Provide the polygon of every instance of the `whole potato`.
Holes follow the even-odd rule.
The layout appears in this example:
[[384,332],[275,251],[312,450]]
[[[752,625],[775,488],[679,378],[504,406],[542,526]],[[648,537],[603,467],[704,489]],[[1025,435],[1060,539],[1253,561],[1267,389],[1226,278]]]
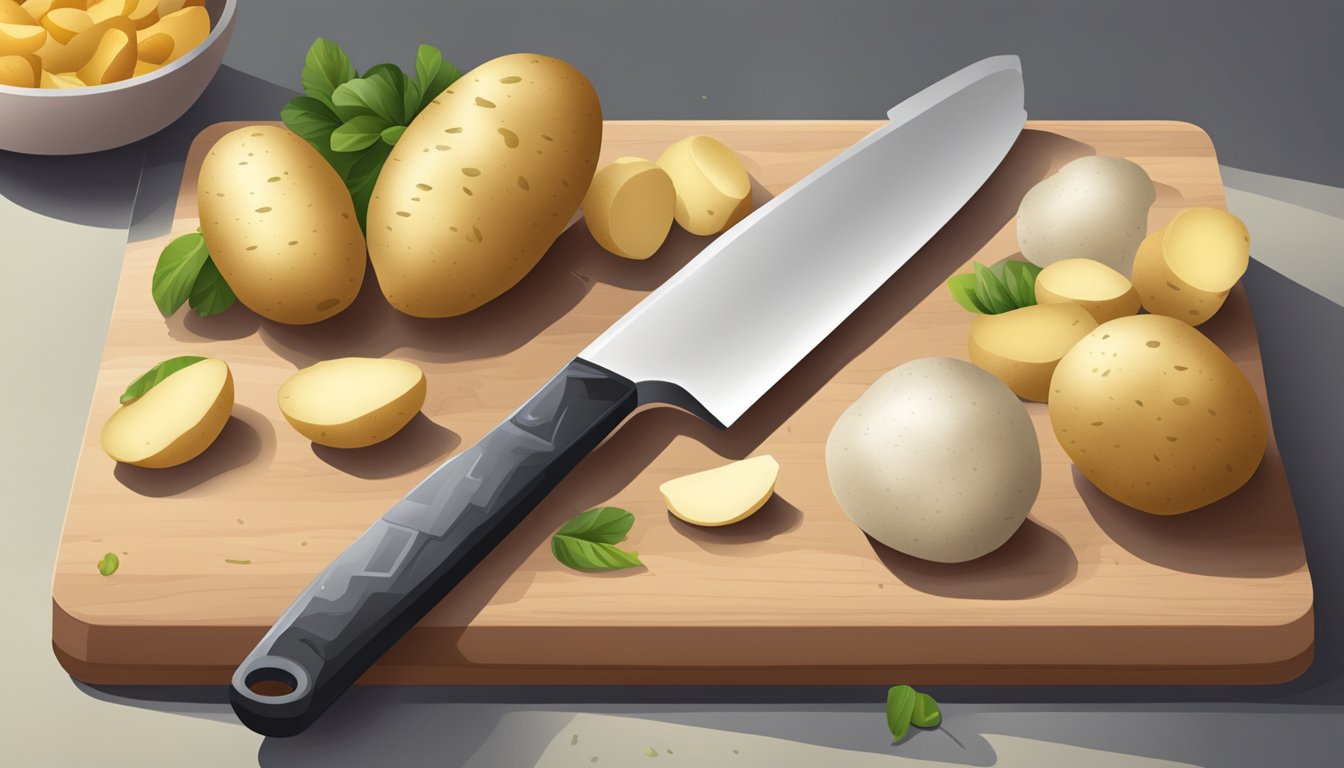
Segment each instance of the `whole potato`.
[[227,133],[211,148],[203,162],[198,183],[198,203],[202,233],[214,263],[241,302],[259,315],[286,324],[311,324],[332,316],[348,307],[360,289],[366,266],[364,243],[350,195],[337,173],[309,143],[282,127],[255,124]]
[[369,254],[383,293],[394,308],[417,317],[444,317],[464,314],[501,295],[529,272],[565,228],[584,197],[594,173],[601,142],[602,116],[598,96],[582,73],[561,60],[534,54],[513,54],[491,60],[467,73],[430,103],[414,120],[395,145],[374,187],[368,213]]
[[1025,405],[996,377],[968,363],[948,358],[925,358],[908,362],[883,375],[839,417],[827,440],[825,458],[830,485],[846,514],[866,533],[887,546],[909,555],[937,562],[963,562],[983,556],[1003,545],[1023,523],[1039,492],[1041,476],[1040,447]]
[[1261,462],[1268,440],[1268,425],[1259,398],[1241,371],[1215,344],[1185,322],[1161,315],[1136,315],[1105,322],[1073,347],[1055,367],[1048,407],[1053,429],[1062,447],[1087,478],[1109,497],[1152,514],[1173,515],[1203,507],[1232,493],[1247,482]]
[[1125,275],[1130,274],[1136,252],[1147,231],[1147,214],[1156,199],[1156,191],[1149,177],[1142,167],[1124,158],[1090,156],[1074,160],[1034,186],[1022,199],[1017,216],[1017,234],[1021,254],[1034,264],[1043,267],[1067,258],[1084,258],[1098,261]]

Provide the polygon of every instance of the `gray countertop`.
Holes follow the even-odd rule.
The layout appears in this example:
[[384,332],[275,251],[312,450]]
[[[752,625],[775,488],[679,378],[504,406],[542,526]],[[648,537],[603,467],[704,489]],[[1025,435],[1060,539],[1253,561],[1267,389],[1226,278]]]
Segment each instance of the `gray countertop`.
[[[1207,766],[1322,766],[1339,764],[1334,734],[1344,723],[1344,563],[1330,550],[1344,543],[1344,521],[1333,482],[1344,454],[1344,414],[1335,404],[1344,361],[1334,348],[1344,333],[1344,176],[1344,104],[1333,81],[1344,57],[1334,39],[1344,27],[1344,6],[1326,2],[1263,4],[1127,2],[1123,3],[837,2],[794,7],[767,2],[431,2],[342,3],[290,0],[283,3],[244,2],[226,65],[196,108],[162,134],[121,150],[79,158],[33,158],[0,153],[0,258],[7,278],[0,282],[0,347],[8,361],[0,385],[5,441],[0,446],[0,486],[8,490],[6,554],[0,561],[4,600],[14,612],[0,649],[13,694],[0,703],[0,759],[16,765],[437,765],[554,765],[551,742],[577,729],[611,727],[591,713],[621,714],[620,729],[711,744],[728,732],[754,748],[779,738],[812,744],[743,765],[869,765],[874,755],[893,755],[890,765],[1102,765],[1098,753],[1048,751],[1055,744],[1115,753],[1105,765],[1137,764],[1140,756]],[[1022,56],[1032,118],[1154,118],[1190,120],[1209,130],[1221,155],[1230,206],[1253,232],[1255,261],[1245,278],[1261,338],[1274,423],[1300,516],[1316,592],[1317,656],[1311,669],[1297,681],[1270,687],[957,687],[932,691],[945,705],[945,728],[892,747],[884,736],[880,688],[357,688],[300,738],[264,740],[237,724],[218,689],[90,689],[67,678],[50,654],[50,572],[126,241],[166,232],[187,145],[201,127],[223,119],[273,119],[295,86],[303,51],[318,33],[340,41],[361,67],[390,58],[405,62],[417,42],[434,42],[463,68],[506,51],[534,50],[568,58],[595,80],[610,118],[871,118],[926,83],[987,54],[1014,52]],[[1031,739],[1027,753],[1009,736]]]

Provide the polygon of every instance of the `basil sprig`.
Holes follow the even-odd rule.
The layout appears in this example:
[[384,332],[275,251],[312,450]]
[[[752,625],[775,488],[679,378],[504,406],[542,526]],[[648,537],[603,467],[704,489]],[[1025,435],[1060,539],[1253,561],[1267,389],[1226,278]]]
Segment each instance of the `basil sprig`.
[[988,268],[978,263],[973,264],[974,273],[954,275],[947,282],[947,287],[958,304],[969,311],[981,314],[998,314],[1036,304],[1034,285],[1041,268],[1026,261],[1007,260]]
[[889,688],[886,707],[886,720],[894,742],[900,742],[905,738],[911,725],[921,728],[936,728],[942,723],[941,711],[935,700],[927,694],[919,692],[907,685],[900,685]]
[[435,98],[460,77],[460,73],[433,46],[421,45],[417,51],[414,77],[390,63],[378,64],[359,75],[340,45],[319,36],[308,51],[300,78],[305,95],[292,100],[281,110],[281,119],[288,128],[311,144],[337,172],[349,190],[361,228],[365,227],[368,205],[377,176],[395,144],[411,121]]
[[634,522],[634,516],[626,510],[614,507],[599,507],[583,513],[570,520],[553,535],[551,542],[552,553],[558,561],[570,568],[587,571],[606,571],[641,566],[637,553],[623,550],[613,546],[625,539]]
[[237,298],[211,259],[200,228],[174,239],[161,252],[152,277],[151,291],[153,300],[164,317],[172,316],[185,302],[202,317],[220,314],[232,306]]

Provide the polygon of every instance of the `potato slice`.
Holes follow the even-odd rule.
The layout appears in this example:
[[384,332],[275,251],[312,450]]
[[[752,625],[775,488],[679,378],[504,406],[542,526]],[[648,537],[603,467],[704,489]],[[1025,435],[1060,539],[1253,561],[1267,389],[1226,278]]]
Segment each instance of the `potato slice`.
[[36,56],[29,54],[27,55],[8,55],[0,56],[0,84],[17,87],[37,87],[41,73],[40,63]]
[[[142,59],[156,63],[167,64],[185,55],[203,42],[210,34],[210,22],[208,12],[201,6],[190,6],[162,16],[158,21],[137,32],[138,44],[145,49],[140,55]],[[171,47],[165,52],[166,43],[161,37],[171,40]]]
[[149,74],[161,68],[161,64],[141,60],[137,60],[132,77],[139,77],[143,75]]
[[751,210],[751,181],[740,159],[728,147],[708,136],[698,135],[688,137],[671,145],[659,158],[658,163],[667,173],[673,182],[676,196],[675,219],[680,226],[695,235],[710,235],[725,231],[746,216]]
[[78,33],[65,45],[50,37],[37,54],[42,62],[43,69],[49,72],[63,73],[77,71],[86,65],[96,53],[105,34],[110,30],[117,30],[132,38],[135,34],[135,28],[128,18],[114,17],[103,22],[97,23]]
[[663,244],[670,230],[676,203],[675,191],[670,177],[661,167],[645,159],[633,157],[622,157],[596,172],[583,203],[585,221],[594,238],[603,248],[616,255],[632,259],[647,259]]
[[85,87],[87,84],[80,80],[77,74],[73,72],[65,73],[52,73],[44,70],[41,74],[41,87],[49,89],[57,89]]
[[969,337],[969,355],[972,362],[997,377],[1022,399],[1039,402],[1047,402],[1051,377],[1058,362],[1077,342],[1097,327],[1097,322],[1089,312],[1077,303],[1039,304],[996,315],[979,315],[972,322]]
[[215,441],[228,421],[234,400],[234,385],[229,366],[220,359],[205,359],[173,373],[138,399],[114,412],[103,427],[100,440],[104,452],[116,461],[151,468],[164,468],[178,465],[197,457]]
[[1035,298],[1039,304],[1076,303],[1083,307],[1100,323],[1120,317],[1137,314],[1140,306],[1138,294],[1128,278],[1106,265],[1090,259],[1066,259],[1050,264],[1039,273],[1035,282]]
[[87,12],[94,22],[100,22],[115,17],[129,17],[130,13],[136,9],[137,0],[96,0],[87,6]]
[[53,10],[63,8],[75,8],[83,11],[87,6],[86,0],[25,0],[20,5],[34,20],[40,20],[48,13]]
[[80,79],[90,85],[106,84],[127,79],[133,74],[137,60],[136,55],[135,38],[120,29],[109,29],[102,37],[93,55],[86,64],[77,70]]
[[137,0],[134,6],[126,15],[138,29],[146,28],[159,20],[160,16],[158,0]]
[[409,362],[390,359],[350,357],[320,362],[297,372],[282,384],[278,397],[280,410],[288,422],[303,435],[315,443],[337,448],[356,448],[372,445],[388,439],[412,420],[424,404],[427,388],[425,376],[419,367]]
[[771,455],[761,455],[664,482],[659,489],[670,512],[682,520],[695,525],[714,527],[728,525],[745,519],[760,509],[773,494],[779,471],[778,462]]
[[166,16],[173,13],[189,7],[199,7],[204,6],[205,0],[157,0],[158,13],[162,16]]
[[51,37],[61,44],[67,44],[76,34],[93,25],[96,20],[86,11],[75,8],[60,8],[53,10],[41,19],[41,23]]
[[[0,55],[22,55],[34,53],[40,48],[47,39],[48,33],[43,27],[35,23],[17,23],[6,21],[3,12],[0,12]],[[14,5],[15,9],[22,13],[22,8]]]
[[1180,212],[1162,229],[1148,236],[1141,244],[1135,261],[1133,279],[1143,305],[1150,313],[1169,316],[1196,326],[1206,321],[1220,309],[1228,293],[1245,272],[1249,263],[1249,234],[1242,220],[1225,211],[1212,208],[1190,208]]

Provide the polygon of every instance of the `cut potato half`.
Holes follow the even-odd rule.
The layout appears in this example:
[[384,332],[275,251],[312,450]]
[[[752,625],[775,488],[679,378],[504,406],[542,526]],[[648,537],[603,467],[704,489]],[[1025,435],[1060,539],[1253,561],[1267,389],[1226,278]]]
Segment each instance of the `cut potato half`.
[[745,519],[761,508],[772,495],[779,472],[779,465],[772,456],[762,455],[667,481],[659,487],[670,512],[682,520],[695,525],[714,527],[728,525]]
[[391,359],[351,357],[320,362],[297,372],[282,384],[278,397],[280,410],[288,422],[303,435],[315,443],[337,448],[355,448],[369,446],[390,438],[410,422],[423,406],[427,390],[426,378],[420,368],[412,363]]
[[1035,284],[1035,298],[1039,304],[1076,303],[1089,312],[1098,323],[1137,313],[1140,307],[1139,295],[1128,278],[1107,265],[1088,259],[1066,259],[1049,264],[1038,274]]
[[694,235],[712,235],[725,231],[750,213],[752,199],[750,178],[741,161],[731,149],[709,136],[697,135],[685,138],[673,144],[659,157],[657,164],[665,170],[673,183],[675,191],[675,220],[683,228]]
[[1228,293],[1245,272],[1249,263],[1249,233],[1241,220],[1226,211],[1210,208],[1192,208],[1181,211],[1162,229],[1148,236],[1139,247],[1134,266],[1133,279],[1143,305],[1150,313],[1169,316],[1192,325],[1202,324],[1220,309]]
[[622,157],[597,172],[583,202],[584,218],[589,230],[597,242],[606,250],[621,257],[640,260],[648,258],[660,248],[666,239],[673,221],[676,199],[673,183],[665,170],[650,161],[634,157]]
[[1097,327],[1097,322],[1089,312],[1077,303],[1038,304],[995,315],[978,315],[972,323],[969,336],[969,356],[973,363],[997,377],[1022,399],[1040,402],[1047,402],[1051,377],[1058,362],[1076,343]]
[[221,359],[205,359],[173,373],[142,396],[115,411],[105,424],[101,434],[101,444],[105,453],[116,461],[148,468],[165,468],[182,464],[200,455],[215,441],[228,421],[234,401],[234,385],[229,366]]

